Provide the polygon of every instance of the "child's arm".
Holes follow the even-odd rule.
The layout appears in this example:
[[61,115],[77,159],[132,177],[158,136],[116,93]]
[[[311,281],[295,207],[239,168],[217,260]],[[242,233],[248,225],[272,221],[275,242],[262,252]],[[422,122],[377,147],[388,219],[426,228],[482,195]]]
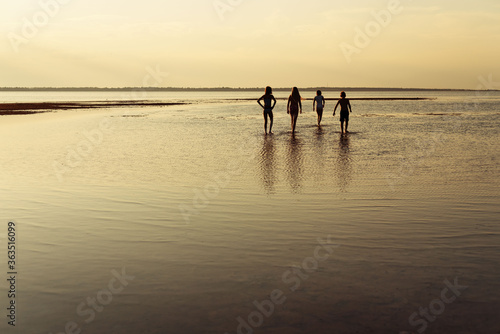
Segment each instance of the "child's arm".
[[350,102],[348,99],[347,104],[348,106],[351,113],[352,113],[352,109],[350,103]]
[[291,113],[290,112],[290,107],[291,97],[289,97],[287,104],[287,114]]
[[263,96],[259,99],[257,100],[259,101],[257,101],[260,106],[264,109],[265,109],[264,105],[262,105],[261,101],[263,100],[264,96]]
[[335,116],[335,113],[338,106],[340,104],[340,100],[339,100],[336,105],[334,109],[333,116]]
[[323,109],[324,109],[326,105],[326,101],[324,97],[322,97],[322,103]]
[[302,104],[300,99],[299,102],[298,101],[299,104],[299,108],[301,114],[302,112]]
[[317,110],[316,109],[316,98],[314,98],[313,103],[313,111]]
[[271,109],[275,109],[274,108],[277,102],[274,96],[272,96],[273,104],[271,108]]

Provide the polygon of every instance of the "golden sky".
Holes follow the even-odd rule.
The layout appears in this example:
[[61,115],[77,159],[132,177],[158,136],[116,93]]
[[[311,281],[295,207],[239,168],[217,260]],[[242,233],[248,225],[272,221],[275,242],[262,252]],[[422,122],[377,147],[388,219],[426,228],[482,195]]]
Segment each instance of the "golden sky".
[[[270,85],[277,87],[356,86],[446,88],[476,88],[479,77],[492,76],[500,82],[500,0],[466,0],[375,0],[338,1],[334,0],[186,0],[182,1],[154,0],[131,1],[123,0],[19,0],[3,1],[0,9],[0,70],[0,87],[27,86],[77,86],[122,87],[126,86],[255,87]],[[158,73],[144,80],[153,71]]]

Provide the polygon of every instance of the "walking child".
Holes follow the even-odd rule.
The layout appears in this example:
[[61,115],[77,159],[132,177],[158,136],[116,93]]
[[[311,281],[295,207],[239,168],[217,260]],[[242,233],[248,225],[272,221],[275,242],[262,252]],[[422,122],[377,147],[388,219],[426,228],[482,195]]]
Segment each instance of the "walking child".
[[290,114],[291,118],[291,122],[292,134],[295,134],[295,129],[299,112],[302,113],[302,108],[301,97],[299,91],[297,87],[294,87],[290,96],[289,97],[287,105],[287,113]]
[[[335,116],[335,114],[336,110],[339,105],[341,106],[340,117],[341,133],[348,133],[348,131],[349,113],[353,111],[352,110],[349,99],[346,99],[346,94],[343,90],[340,95],[341,97],[337,103],[334,109],[333,116]],[[344,121],[345,123],[345,132],[344,129]]]
[[317,96],[314,98],[313,105],[313,111],[316,111],[318,116],[317,121],[318,126],[320,126],[320,125],[322,118],[324,108],[326,103],[321,91],[322,90],[318,90],[317,92]]
[[[267,130],[268,118],[269,116],[270,122],[269,133],[272,134],[273,118],[273,114],[272,110],[273,110],[277,102],[275,98],[272,94],[272,88],[268,86],[267,86],[265,90],[265,94],[257,101],[259,104],[263,109],[263,114],[265,122],[264,126],[265,128],[265,133],[268,134]],[[263,106],[261,102],[262,100],[264,101],[264,105]]]

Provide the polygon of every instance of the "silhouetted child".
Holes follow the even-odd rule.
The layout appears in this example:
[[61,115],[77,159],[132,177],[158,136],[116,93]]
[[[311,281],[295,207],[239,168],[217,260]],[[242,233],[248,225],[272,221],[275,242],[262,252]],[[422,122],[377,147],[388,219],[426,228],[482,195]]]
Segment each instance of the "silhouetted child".
[[[276,100],[272,94],[272,88],[268,86],[267,86],[265,90],[265,94],[257,101],[259,104],[263,109],[263,114],[265,121],[264,128],[265,126],[265,132],[267,135],[267,129],[268,117],[269,115],[270,122],[269,133],[272,134],[273,118],[273,114],[272,110],[273,110],[275,106],[277,101]],[[264,101],[264,105],[263,106],[261,102],[262,100]]]
[[287,113],[291,115],[291,120],[292,134],[294,134],[297,120],[299,112],[302,113],[302,109],[301,98],[299,91],[297,87],[293,87],[291,95],[289,97],[287,105]]
[[314,98],[313,105],[313,111],[316,111],[317,113],[318,118],[317,119],[318,125],[319,127],[322,119],[322,117],[324,108],[326,103],[321,91],[322,90],[318,90],[317,92],[317,96]]
[[341,133],[344,133],[344,120],[345,122],[345,133],[348,133],[347,129],[348,129],[349,116],[349,112],[352,112],[352,107],[351,109],[350,101],[346,98],[346,94],[343,90],[340,94],[341,98],[337,103],[334,110],[333,115],[334,117],[337,107],[340,105],[341,106],[340,117]]

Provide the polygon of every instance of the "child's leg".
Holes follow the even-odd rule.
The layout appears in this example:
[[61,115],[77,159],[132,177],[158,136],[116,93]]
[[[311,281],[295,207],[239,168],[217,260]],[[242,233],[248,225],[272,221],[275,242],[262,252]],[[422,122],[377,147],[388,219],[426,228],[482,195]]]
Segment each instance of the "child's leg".
[[265,132],[267,135],[267,122],[268,122],[267,118],[267,114],[268,113],[264,112],[264,117],[265,122],[264,124]]
[[350,121],[346,120],[345,123],[345,131],[347,134],[348,130],[347,132],[348,126],[348,122]]
[[273,121],[273,114],[271,111],[269,114],[270,122],[269,134],[270,133],[272,133]]
[[291,121],[292,133],[296,132],[295,131],[295,129],[296,123],[297,115],[291,114]]

